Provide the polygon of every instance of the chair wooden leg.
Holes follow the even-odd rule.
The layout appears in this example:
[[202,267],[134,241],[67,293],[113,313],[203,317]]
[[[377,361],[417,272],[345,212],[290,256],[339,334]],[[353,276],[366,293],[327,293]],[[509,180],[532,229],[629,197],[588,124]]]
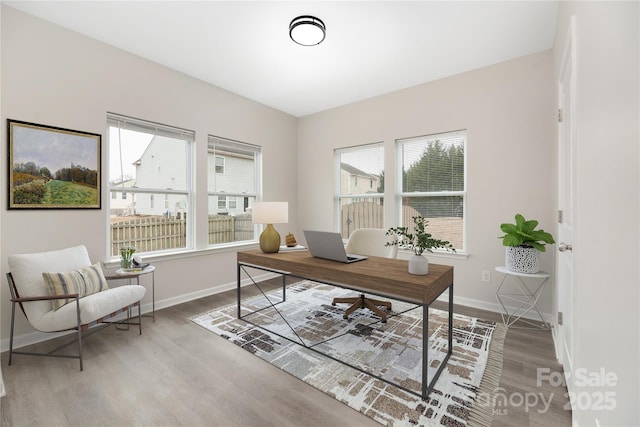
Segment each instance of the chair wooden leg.
[[357,302],[360,298],[361,297],[346,297],[342,298],[334,298],[332,302],[332,305],[335,306],[337,302],[338,303],[344,303],[353,304]]
[[365,299],[364,301],[364,305],[370,310],[376,314],[381,318],[382,323],[386,323],[387,319],[387,314],[382,310],[373,302],[371,300]]
[[348,319],[348,316],[358,309],[364,307],[364,298],[358,297],[355,302],[352,306],[345,310],[343,317],[344,319]]
[[364,294],[358,297],[336,298],[333,299],[332,304],[334,306],[338,303],[351,303],[352,305],[344,311],[343,318],[348,320],[348,316],[358,309],[361,308],[368,308],[381,318],[383,323],[386,323],[387,317],[387,313],[386,313],[378,307],[382,306],[391,310],[392,302],[366,298]]

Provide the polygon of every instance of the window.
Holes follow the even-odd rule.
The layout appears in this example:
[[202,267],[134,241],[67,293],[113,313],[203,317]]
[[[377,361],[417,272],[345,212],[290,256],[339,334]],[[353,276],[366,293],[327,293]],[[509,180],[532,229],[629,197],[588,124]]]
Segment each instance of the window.
[[[111,256],[117,256],[121,246],[134,246],[138,253],[144,253],[191,248],[193,239],[190,225],[192,198],[192,156],[194,132],[169,126],[109,113],[107,114],[109,158],[109,192],[122,191],[122,201],[112,201],[110,208],[110,232],[109,239]],[[163,198],[166,203],[155,203],[156,196]]]
[[412,216],[420,215],[428,219],[428,231],[436,238],[450,241],[456,250],[464,250],[464,216],[466,199],[465,159],[466,131],[457,131],[441,134],[398,140],[398,164],[401,201],[401,222],[403,226],[412,227]]
[[225,159],[224,157],[216,156],[215,159],[215,172],[218,174],[224,174],[225,168]]
[[252,222],[250,209],[258,194],[260,171],[260,147],[245,143],[217,137],[209,135],[208,140],[208,185],[209,245],[222,245],[234,242],[255,240],[257,228]]
[[384,147],[382,143],[336,150],[335,155],[339,186],[337,197],[337,207],[340,231],[343,238],[347,238],[354,229],[369,227],[376,228],[383,228],[383,207],[382,202],[384,190]]
[[218,211],[226,211],[227,207],[227,202],[226,204],[227,199],[226,196],[218,196]]

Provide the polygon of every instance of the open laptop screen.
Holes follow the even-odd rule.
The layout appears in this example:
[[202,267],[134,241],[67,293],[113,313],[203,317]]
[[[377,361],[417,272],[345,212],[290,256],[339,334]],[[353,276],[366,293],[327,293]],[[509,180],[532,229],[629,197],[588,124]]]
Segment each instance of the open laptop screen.
[[347,254],[345,250],[341,235],[335,232],[329,232],[308,230],[304,230],[305,238],[310,252],[312,256],[320,258],[332,260],[345,263],[360,261],[367,258],[366,256],[351,254]]

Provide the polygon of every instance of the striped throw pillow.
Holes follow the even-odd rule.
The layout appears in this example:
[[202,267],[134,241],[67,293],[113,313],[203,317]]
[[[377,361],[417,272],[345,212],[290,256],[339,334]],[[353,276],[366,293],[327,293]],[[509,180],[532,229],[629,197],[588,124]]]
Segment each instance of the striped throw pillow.
[[[48,289],[50,295],[78,294],[81,297],[109,289],[108,285],[99,263],[96,264],[73,271],[61,273],[43,273],[42,275]],[[74,299],[62,299],[52,300],[52,309],[57,310]]]

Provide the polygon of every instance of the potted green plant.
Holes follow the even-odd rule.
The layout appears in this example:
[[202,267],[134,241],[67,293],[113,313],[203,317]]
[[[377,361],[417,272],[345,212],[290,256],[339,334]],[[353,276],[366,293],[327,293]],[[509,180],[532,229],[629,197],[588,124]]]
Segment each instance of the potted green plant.
[[433,252],[433,249],[443,248],[449,251],[455,252],[455,250],[449,241],[434,238],[432,234],[427,231],[428,222],[423,216],[414,216],[412,219],[414,224],[413,233],[409,227],[395,227],[389,228],[386,234],[391,236],[395,235],[395,241],[386,243],[387,246],[396,245],[400,248],[413,250],[414,254],[408,264],[408,269],[409,273],[419,275],[424,275],[428,274],[428,260],[423,255],[423,251]]
[[526,220],[522,214],[515,214],[515,224],[509,223],[505,223],[501,224],[500,228],[505,234],[501,237],[503,244],[506,248],[506,268],[511,271],[523,273],[537,273],[539,270],[539,253],[546,251],[545,245],[555,243],[551,234],[541,229],[536,229],[539,223],[537,220]]

